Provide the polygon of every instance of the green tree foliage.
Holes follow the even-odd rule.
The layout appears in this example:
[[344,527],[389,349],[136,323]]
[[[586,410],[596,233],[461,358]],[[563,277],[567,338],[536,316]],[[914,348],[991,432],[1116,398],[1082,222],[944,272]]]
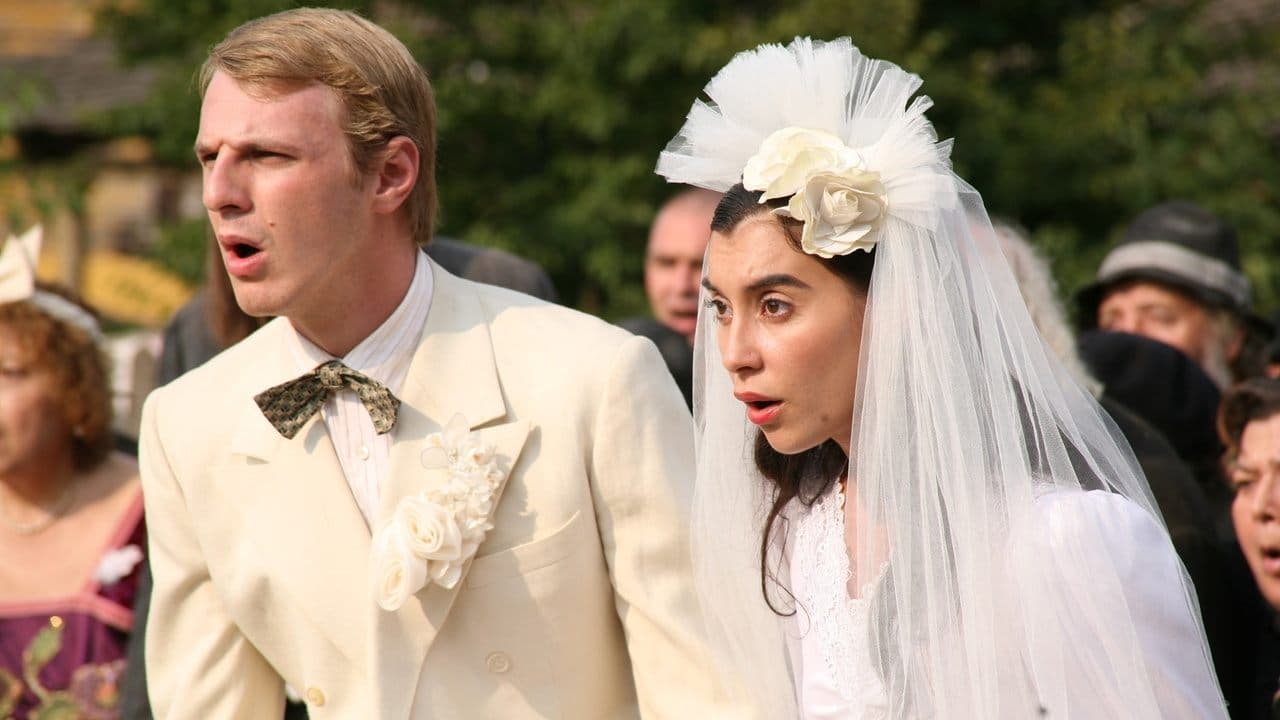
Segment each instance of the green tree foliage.
[[[849,34],[868,55],[891,59],[926,78],[925,91],[938,101],[933,116],[943,136],[955,136],[957,169],[987,198],[989,209],[1022,221],[1051,253],[1068,290],[1086,281],[1116,229],[1141,209],[1168,197],[1188,197],[1225,214],[1240,227],[1249,267],[1268,304],[1280,299],[1280,281],[1272,260],[1280,240],[1280,163],[1275,162],[1280,101],[1275,21],[1233,20],[1212,6],[1169,0],[1124,4],[1054,0],[1031,4],[989,0],[961,6],[936,0],[758,2],[750,0],[556,0],[538,3],[491,0],[386,0],[355,5],[401,36],[432,77],[440,107],[441,234],[513,250],[547,266],[567,303],[611,317],[642,311],[641,264],[648,222],[669,189],[651,172],[658,153],[676,131],[700,87],[736,52],[766,41],[786,42],[799,33],[823,38]],[[241,21],[291,6],[280,0],[224,0],[196,3],[137,0],[105,16],[105,26],[132,61],[161,64],[169,73],[149,103],[109,119],[116,129],[151,133],[167,159],[188,164],[199,106],[189,81],[208,47]]]
[[1250,3],[1170,0],[1103,5],[1065,0],[1027,5],[985,2],[977,9],[931,1],[921,14],[936,22],[920,34],[926,62],[926,89],[938,102],[937,123],[956,138],[957,169],[982,192],[989,210],[1020,220],[1052,255],[1063,285],[1070,289],[1088,282],[1115,235],[1140,210],[1167,199],[1186,197],[1228,217],[1239,230],[1247,268],[1264,308],[1280,303],[1280,268],[1274,259],[1280,247],[1280,44],[1275,43],[1280,22],[1247,17]]

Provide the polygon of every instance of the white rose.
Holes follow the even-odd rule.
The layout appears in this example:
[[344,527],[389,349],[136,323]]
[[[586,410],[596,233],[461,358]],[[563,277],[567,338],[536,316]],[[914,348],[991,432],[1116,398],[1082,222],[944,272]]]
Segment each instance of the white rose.
[[491,489],[496,489],[505,477],[506,473],[494,464],[485,469],[485,478]]
[[747,161],[743,174],[743,185],[749,191],[763,191],[761,202],[774,198],[791,196],[800,191],[813,174],[865,168],[865,164],[860,154],[848,146],[835,135],[828,132],[797,127],[788,127],[775,132],[765,139],[757,153]]
[[474,517],[469,519],[463,524],[462,531],[462,536],[464,544],[463,551],[465,557],[467,547],[473,544],[477,544],[484,539],[486,533],[494,527],[487,517]]
[[414,555],[424,560],[449,562],[458,559],[462,542],[460,530],[451,512],[444,507],[421,496],[409,496],[402,499],[397,506],[391,525],[400,529]]
[[442,562],[434,561],[430,563],[430,574],[432,581],[447,589],[453,588],[461,578],[462,566],[462,562]]
[[381,530],[375,538],[371,569],[371,577],[374,596],[379,606],[388,611],[398,610],[409,598],[425,586],[427,578],[427,564],[414,554],[401,527],[393,523]]
[[491,514],[493,506],[493,499],[492,494],[486,487],[478,491],[474,491],[467,496],[465,503],[465,512],[468,517],[473,518],[486,518]]
[[492,460],[495,450],[493,446],[483,442],[476,438],[472,438],[465,443],[462,452],[463,461],[470,467],[479,469],[485,466]]
[[802,190],[792,197],[787,207],[776,211],[804,222],[801,247],[805,252],[825,258],[848,254],[856,250],[871,250],[878,239],[874,231],[879,229],[887,213],[887,199],[878,173],[870,171],[852,170],[842,173],[823,173],[811,177]]

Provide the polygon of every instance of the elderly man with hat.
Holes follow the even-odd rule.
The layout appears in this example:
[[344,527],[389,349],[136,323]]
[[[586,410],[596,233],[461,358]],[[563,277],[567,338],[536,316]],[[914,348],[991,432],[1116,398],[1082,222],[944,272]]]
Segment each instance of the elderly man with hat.
[[[1251,309],[1251,285],[1241,269],[1236,232],[1224,220],[1191,202],[1173,200],[1142,211],[1127,227],[1121,240],[1104,258],[1095,281],[1077,295],[1080,328],[1079,351],[1091,373],[1107,387],[1107,394],[1160,430],[1195,476],[1211,519],[1218,551],[1207,548],[1187,565],[1201,569],[1196,584],[1207,628],[1213,628],[1215,665],[1234,717],[1254,717],[1245,710],[1254,694],[1257,628],[1252,614],[1257,598],[1230,526],[1231,494],[1220,466],[1222,447],[1214,432],[1219,394],[1236,381],[1262,373],[1263,347],[1272,332]],[[1206,581],[1215,564],[1219,579]],[[1153,486],[1170,480],[1152,477]]]
[[1251,286],[1241,267],[1235,230],[1219,217],[1188,201],[1170,201],[1145,210],[1131,222],[1118,245],[1104,258],[1094,282],[1078,295],[1082,330],[1097,328],[1146,336],[1176,348],[1199,364],[1220,388],[1260,371],[1257,339],[1250,334],[1259,321],[1251,310]]

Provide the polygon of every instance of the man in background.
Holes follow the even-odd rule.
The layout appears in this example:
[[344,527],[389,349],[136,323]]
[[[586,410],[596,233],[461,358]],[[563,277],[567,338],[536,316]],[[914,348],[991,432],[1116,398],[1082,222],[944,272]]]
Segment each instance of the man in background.
[[634,333],[646,337],[656,344],[687,402],[691,403],[693,358],[692,351],[698,311],[703,258],[710,234],[710,223],[722,194],[699,188],[688,188],[669,199],[659,210],[651,226],[645,258],[645,288],[653,318],[630,317],[618,324]]
[[[1241,268],[1236,231],[1220,217],[1188,201],[1170,201],[1148,209],[1135,218],[1099,267],[1096,281],[1079,293],[1080,352],[1093,376],[1105,384],[1107,394],[1159,430],[1194,476],[1208,514],[1218,558],[1202,550],[1183,558],[1195,582],[1222,689],[1235,716],[1246,706],[1256,675],[1254,608],[1258,600],[1230,525],[1231,493],[1221,467],[1222,446],[1214,431],[1220,393],[1237,381],[1260,374],[1266,333],[1251,307],[1251,285]],[[1154,491],[1171,480],[1168,474],[1144,468]],[[1218,581],[1212,580],[1213,564],[1217,565]],[[1143,454],[1140,443],[1134,442],[1135,453]]]
[[1199,364],[1220,388],[1261,372],[1261,339],[1253,329],[1262,323],[1252,314],[1251,284],[1241,268],[1236,232],[1228,223],[1205,209],[1187,201],[1170,201],[1145,210],[1130,223],[1118,245],[1103,260],[1095,281],[1078,295],[1081,330],[1099,329],[1145,336],[1175,348]]

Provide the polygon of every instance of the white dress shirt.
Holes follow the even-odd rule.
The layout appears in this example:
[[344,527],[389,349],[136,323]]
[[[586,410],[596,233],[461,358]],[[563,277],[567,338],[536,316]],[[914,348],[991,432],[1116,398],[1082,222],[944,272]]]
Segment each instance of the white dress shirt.
[[[343,387],[322,406],[321,414],[357,506],[371,530],[376,528],[380,486],[389,473],[391,434],[377,435],[369,414],[354,391]],[[430,263],[418,251],[413,279],[401,303],[383,323],[340,360],[347,366],[381,383],[398,398],[432,302],[433,284]],[[288,343],[301,375],[335,358],[295,331],[288,334],[294,340]]]

